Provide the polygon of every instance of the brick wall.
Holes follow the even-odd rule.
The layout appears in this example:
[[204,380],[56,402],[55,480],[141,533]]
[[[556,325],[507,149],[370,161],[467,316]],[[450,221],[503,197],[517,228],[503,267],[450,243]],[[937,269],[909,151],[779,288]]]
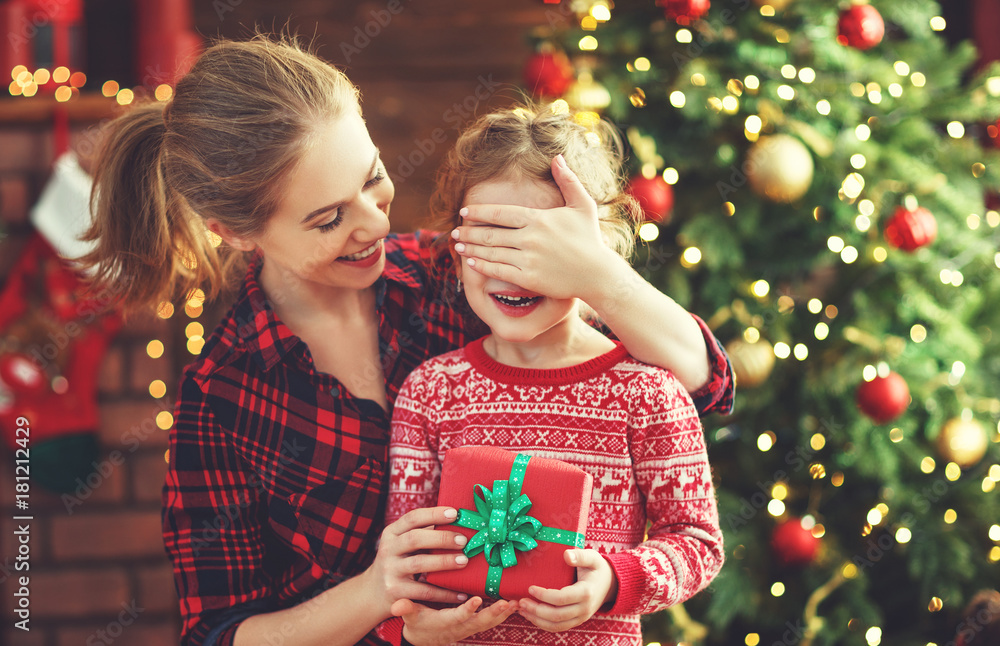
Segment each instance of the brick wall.
[[[171,571],[163,552],[159,519],[167,433],[151,423],[157,412],[170,405],[179,371],[192,357],[186,350],[184,328],[192,319],[180,308],[169,321],[150,316],[129,320],[105,356],[99,375],[101,466],[81,491],[80,504],[72,506],[32,485],[31,591],[31,633],[11,629],[15,578],[7,575],[15,553],[12,457],[4,447],[0,451],[0,643],[34,646],[88,646],[99,644],[156,646],[178,643],[179,625]],[[392,213],[395,230],[412,230],[424,214],[434,172],[444,151],[454,142],[457,126],[473,112],[511,101],[527,51],[527,30],[547,22],[541,0],[482,0],[472,3],[400,0],[391,21],[346,61],[344,43],[355,45],[356,27],[365,28],[389,2],[224,0],[220,3],[194,2],[196,27],[204,36],[240,37],[250,24],[289,24],[304,34],[317,34],[323,56],[344,67],[363,92],[366,120],[398,190]],[[11,117],[5,107],[30,105],[23,99],[0,99],[0,258],[0,289],[30,231],[28,212],[46,182],[52,161],[50,130],[44,121]],[[76,117],[74,142],[92,137],[101,109]],[[503,87],[484,104],[474,107],[476,88],[486,79]],[[209,304],[198,319],[209,332],[228,303]],[[155,360],[146,353],[146,344],[153,338],[163,340],[167,352]],[[157,378],[167,383],[167,397],[154,401],[148,384]]]
[[[148,421],[168,404],[157,403],[149,394],[149,383],[156,378],[170,383],[176,379],[176,361],[185,359],[169,353],[154,361],[146,353],[146,344],[154,337],[169,341],[180,322],[139,316],[124,328],[106,355],[98,373],[101,420],[97,433],[102,447],[96,469],[69,498],[61,498],[33,482],[30,495],[30,572],[13,570],[16,556],[13,457],[5,447],[0,450],[0,582],[1,643],[46,646],[110,644],[155,646],[177,644],[179,631],[171,570],[163,552],[160,528],[160,491],[164,476],[167,433]],[[0,242],[0,287],[31,231],[27,213],[47,180],[51,161],[51,134],[44,124],[0,123],[0,217],[4,234]],[[13,629],[13,602],[19,576],[30,575],[31,632]],[[77,123],[73,139],[92,136],[91,124]]]

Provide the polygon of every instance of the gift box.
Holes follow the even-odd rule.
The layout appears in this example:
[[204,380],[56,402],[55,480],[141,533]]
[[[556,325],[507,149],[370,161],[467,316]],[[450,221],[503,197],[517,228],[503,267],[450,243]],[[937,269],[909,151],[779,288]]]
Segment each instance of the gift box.
[[463,569],[428,573],[427,580],[434,585],[469,594],[511,600],[527,597],[531,584],[558,590],[575,582],[575,569],[565,563],[564,551],[572,547],[583,547],[592,491],[592,475],[563,461],[518,454],[494,447],[464,446],[447,451],[443,460],[438,503],[459,509],[459,516],[449,528],[465,535],[470,540],[464,550],[470,561]]

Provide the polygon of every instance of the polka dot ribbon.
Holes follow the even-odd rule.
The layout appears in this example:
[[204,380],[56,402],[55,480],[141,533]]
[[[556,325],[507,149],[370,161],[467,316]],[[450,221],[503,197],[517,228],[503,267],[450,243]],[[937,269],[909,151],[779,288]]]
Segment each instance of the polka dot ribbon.
[[491,597],[498,598],[501,577],[504,569],[517,564],[516,551],[528,551],[538,547],[538,541],[552,542],[574,547],[583,547],[585,538],[583,534],[543,526],[541,522],[527,514],[533,504],[528,496],[521,493],[526,469],[530,456],[518,453],[511,469],[510,477],[506,480],[495,480],[492,490],[479,484],[475,485],[474,499],[476,511],[460,509],[458,517],[452,524],[475,530],[476,534],[470,539],[463,551],[470,559],[482,553],[489,566],[484,593]]

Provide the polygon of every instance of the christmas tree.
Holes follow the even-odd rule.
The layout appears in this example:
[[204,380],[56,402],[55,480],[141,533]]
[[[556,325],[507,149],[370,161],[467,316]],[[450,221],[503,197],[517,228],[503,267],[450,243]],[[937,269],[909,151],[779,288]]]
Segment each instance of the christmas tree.
[[549,21],[533,35],[537,48],[525,70],[525,82],[536,95],[568,102],[583,122],[601,115],[620,126],[629,144],[632,189],[648,214],[636,267],[654,284],[706,319],[727,346],[737,374],[737,404],[732,417],[705,419],[728,561],[712,588],[687,603],[646,620],[646,641],[752,646],[778,644],[954,644],[963,607],[979,589],[995,588],[1000,580],[1000,328],[1000,199],[1000,135],[1000,66],[975,71],[976,54],[971,44],[947,44],[939,4],[930,0],[854,4],[821,0],[700,0],[565,0],[548,5]]

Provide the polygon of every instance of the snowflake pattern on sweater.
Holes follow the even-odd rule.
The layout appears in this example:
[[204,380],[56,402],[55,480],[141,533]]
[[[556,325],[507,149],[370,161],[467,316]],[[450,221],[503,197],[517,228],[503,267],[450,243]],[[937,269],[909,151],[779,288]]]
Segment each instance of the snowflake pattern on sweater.
[[724,557],[715,497],[701,424],[689,394],[670,372],[634,360],[620,344],[606,354],[574,367],[550,370],[528,370],[503,365],[488,357],[482,339],[424,363],[405,380],[395,405],[390,452],[390,488],[386,519],[389,524],[413,508],[435,506],[442,458],[449,449],[466,445],[484,445],[569,462],[592,474],[595,479],[585,546],[603,554],[615,572],[620,587],[614,607],[567,632],[543,632],[516,614],[501,625],[460,642],[493,646],[533,644],[641,646],[640,616],[680,603],[706,587],[720,570]]

